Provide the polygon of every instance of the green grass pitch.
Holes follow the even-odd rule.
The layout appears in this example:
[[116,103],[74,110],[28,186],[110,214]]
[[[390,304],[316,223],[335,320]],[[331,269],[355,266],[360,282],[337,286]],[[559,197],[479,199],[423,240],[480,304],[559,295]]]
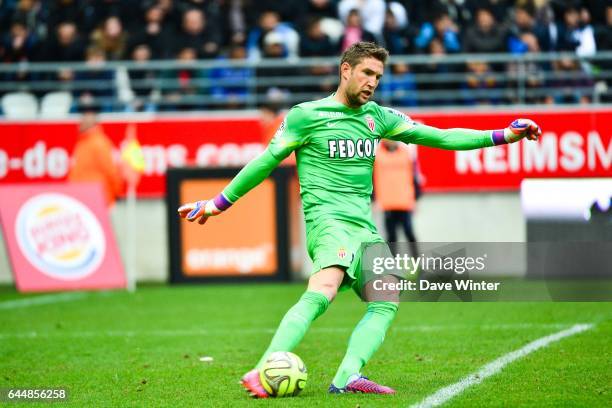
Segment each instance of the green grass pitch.
[[[306,388],[297,398],[260,401],[250,400],[238,384],[239,377],[259,359],[281,317],[305,289],[303,284],[264,285],[147,286],[132,294],[122,292],[92,293],[82,298],[69,301],[0,310],[0,387],[66,387],[71,395],[66,406],[263,406],[408,407],[441,388],[457,381],[491,361],[534,340],[579,323],[596,323],[594,328],[556,342],[508,365],[503,371],[466,390],[445,404],[452,407],[493,406],[574,406],[595,407],[612,406],[612,303],[403,303],[383,346],[363,372],[373,379],[398,389],[396,396],[328,395],[326,390],[342,357],[352,328],[361,317],[366,307],[351,292],[341,293],[325,315],[315,322],[303,342],[295,351],[306,363],[310,375]],[[23,298],[12,289],[1,288],[0,303]],[[212,362],[199,361],[202,356],[214,357]]]

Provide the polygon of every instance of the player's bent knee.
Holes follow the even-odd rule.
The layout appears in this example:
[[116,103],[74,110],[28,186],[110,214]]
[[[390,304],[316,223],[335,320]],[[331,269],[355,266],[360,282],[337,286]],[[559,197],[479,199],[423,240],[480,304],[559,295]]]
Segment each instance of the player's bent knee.
[[333,301],[337,294],[338,288],[334,284],[326,283],[320,283],[313,285],[309,285],[308,290],[311,291],[318,292],[322,294],[331,302]]
[[337,295],[338,289],[344,277],[344,270],[336,266],[322,269],[310,277],[307,290],[322,293],[330,302],[334,300],[335,296]]

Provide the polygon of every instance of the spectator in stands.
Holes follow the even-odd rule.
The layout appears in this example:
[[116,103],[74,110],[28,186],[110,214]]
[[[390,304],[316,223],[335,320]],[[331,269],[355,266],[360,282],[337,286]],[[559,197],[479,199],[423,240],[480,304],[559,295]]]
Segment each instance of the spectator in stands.
[[558,39],[559,37],[558,48],[559,51],[575,51],[578,56],[591,56],[595,54],[596,50],[596,46],[593,27],[589,24],[588,11],[582,10],[583,14],[588,14],[581,17],[581,10],[574,6],[570,6],[564,11],[563,18],[563,23],[559,24],[558,31]]
[[[410,51],[412,34],[409,30],[408,23],[404,8],[398,10],[404,10],[403,16],[401,12],[394,12],[394,8],[388,6],[385,16],[385,22],[383,30],[383,38],[387,49],[391,55],[402,55],[406,54]],[[392,3],[396,5],[400,3]]]
[[[332,42],[328,35],[323,32],[321,26],[321,19],[318,17],[313,17],[309,22],[305,33],[300,40],[300,53],[302,57],[326,57],[336,55],[337,47]],[[330,65],[321,65],[304,67],[303,74],[308,76],[316,82],[316,84],[302,87],[304,91],[324,94],[333,92],[337,85],[335,77],[332,81],[331,76],[336,70],[336,64]]]
[[[244,66],[228,66],[224,65],[212,69],[210,73],[210,78],[212,83],[211,92],[212,99],[216,100],[215,107],[230,109],[240,109],[246,107],[246,99],[249,93],[249,83],[253,75],[252,68]],[[238,45],[233,45],[229,51],[229,61],[240,61],[246,59],[246,51],[245,47]]]
[[[512,96],[512,103],[544,103],[544,95],[536,95],[537,90],[543,87],[545,83],[545,71],[551,70],[548,63],[537,62],[528,59],[519,62],[510,62],[507,67],[506,71],[510,80],[510,89],[515,90],[519,88],[518,81],[522,81],[523,86],[527,89],[522,100],[520,95]],[[515,53],[521,54],[528,53],[540,53],[540,48],[538,39],[534,33],[526,31],[519,34],[516,38],[517,43],[521,44],[520,48],[516,47]]]
[[[256,68],[256,77],[258,81],[262,79],[269,81],[273,81],[276,85],[260,85],[257,87],[258,99],[268,101],[273,100],[281,102],[286,100],[291,93],[299,90],[300,86],[296,86],[290,83],[296,74],[296,69],[288,65],[286,66],[279,66],[273,67],[263,66]],[[266,59],[281,59],[285,57],[286,53],[285,46],[282,35],[276,32],[269,32],[264,39],[262,57]]]
[[116,92],[114,80],[115,76],[114,71],[105,66],[106,58],[104,50],[91,45],[86,52],[86,63],[89,69],[85,71],[78,71],[75,77],[78,87],[75,86],[74,96],[78,103],[78,110],[85,106],[93,107],[102,112],[113,112]]
[[434,39],[438,39],[443,46],[445,53],[455,53],[461,51],[461,44],[459,36],[459,29],[447,13],[442,13],[433,18],[433,24],[429,22],[426,22],[422,24],[414,42],[417,50],[422,52],[430,48],[430,44]]
[[83,61],[85,54],[85,44],[78,31],[77,26],[73,21],[65,21],[58,25],[53,35],[49,37],[44,46],[42,53],[41,59],[47,61],[74,62]]
[[[33,61],[39,53],[39,44],[37,38],[29,32],[26,25],[22,22],[18,21],[14,21],[10,26],[10,30],[0,40],[0,61],[9,63],[28,62]],[[18,70],[4,73],[0,73],[0,80],[15,85],[18,83],[25,84],[29,81],[37,77],[36,73],[30,73],[25,67]],[[4,90],[0,90],[1,95]]]
[[507,30],[496,20],[492,12],[485,8],[478,8],[476,12],[476,25],[472,25],[466,29],[463,44],[463,51],[470,53],[491,53],[504,52],[506,49]]
[[196,58],[214,58],[218,55],[221,40],[219,35],[212,28],[208,23],[206,16],[202,10],[193,8],[186,11],[183,15],[181,22],[181,29],[179,34],[173,37],[170,47],[172,49],[190,48],[196,51]]
[[[511,24],[507,43],[508,51],[514,54],[537,53],[546,50],[550,50],[551,42],[547,24],[536,23],[536,8],[530,3],[517,5],[513,10]],[[545,95],[536,95],[537,89],[542,87],[545,83],[545,72],[553,70],[549,62],[535,62],[531,60],[526,60],[521,62],[510,62],[506,69],[510,82],[510,90],[518,90],[518,81],[522,81],[526,90],[523,96],[516,94],[511,98],[513,103],[542,103]],[[544,50],[542,43],[546,47]]]
[[536,7],[534,16],[535,18],[535,24],[539,29],[538,42],[539,40],[540,47],[543,52],[549,52],[557,50],[558,32],[558,28],[554,13],[549,3],[546,4]]
[[193,62],[197,59],[197,51],[193,48],[187,47],[180,50],[176,57],[181,66],[180,68],[166,71],[163,75],[162,88],[164,90],[163,103],[163,110],[180,110],[184,111],[202,109],[206,106],[197,98],[202,95],[201,88],[199,81],[202,75],[199,71],[191,66]]
[[596,45],[598,50],[603,51],[612,51],[612,5],[608,5],[605,11],[605,23],[597,26],[595,28]]
[[378,40],[382,40],[382,32],[384,24],[386,8],[387,7],[384,0],[340,0],[338,7],[338,14],[341,21],[348,22],[351,13],[353,13],[353,10],[357,10],[358,14],[360,17],[360,25],[363,24],[363,30],[373,34]]
[[146,44],[149,48],[151,52],[151,58],[154,59],[168,58],[171,54],[171,50],[169,45],[171,40],[172,33],[168,23],[165,19],[165,14],[162,8],[156,4],[146,9],[144,17],[144,25],[133,33],[130,37],[131,48],[133,49],[137,45]]
[[[529,45],[521,39],[525,34],[533,34],[536,38],[538,50],[542,49],[543,43],[546,47],[550,47],[545,43],[549,43],[547,30],[545,25],[536,24],[535,13],[535,8],[527,5],[518,5],[513,10],[513,17],[511,23],[507,44],[507,48],[510,53],[521,54],[529,51]],[[530,42],[532,42],[531,37],[527,36]]]
[[[413,52],[432,53],[432,59],[427,65],[413,65],[415,73],[432,74],[432,80],[419,85],[419,90],[443,91],[468,86],[459,78],[456,83],[442,73],[458,73],[452,65],[440,63],[438,56],[458,52],[500,52],[506,50],[516,54],[556,51],[571,51],[580,56],[592,56],[598,49],[610,50],[612,7],[605,0],[262,0],[0,0],[0,62],[45,61],[82,62],[87,48],[104,50],[105,60],[130,59],[141,61],[163,58],[175,58],[177,49],[191,48],[196,50],[196,58],[214,58],[229,51],[231,60],[240,53],[237,46],[246,43],[249,58],[259,58],[267,45],[271,58],[278,58],[277,51],[282,50],[282,58],[336,55],[343,47],[339,37],[348,44],[356,38],[385,43],[394,56]],[[58,88],[73,92],[78,99],[106,100],[121,92],[110,85],[107,89],[96,89],[94,82],[111,83],[122,76],[94,62],[95,70],[77,75],[67,68],[44,75],[21,70],[0,74],[2,80],[21,82],[34,79],[59,80]],[[317,83],[301,86],[284,84],[271,90],[283,96],[285,92],[323,94],[333,89],[334,67],[320,66],[300,69],[299,73]],[[221,68],[212,73],[205,73],[185,67],[168,74],[176,84],[187,83],[187,100],[203,91],[197,80],[205,75],[213,79],[246,75],[246,71]],[[526,72],[527,90],[541,86],[545,70],[574,75],[574,62],[553,64],[527,62],[519,67]],[[559,92],[547,98],[548,102],[587,101],[587,92],[571,93],[558,91],[570,88],[572,81],[557,78],[547,84]],[[148,80],[161,80],[146,70],[137,69],[128,73],[133,84],[147,83],[144,90],[136,90],[136,100],[145,99],[152,87]],[[509,88],[514,89],[519,65],[494,63],[488,66],[496,72],[509,74]],[[390,68],[405,84],[387,84],[392,95],[394,87],[407,88],[414,74],[399,66]],[[241,98],[243,87],[215,85],[213,95]],[[586,88],[591,79],[582,72],[589,66],[583,61],[575,81],[577,88]],[[447,103],[451,101],[433,93],[420,93],[432,103]],[[612,70],[612,63],[600,60],[587,63],[602,70]],[[185,107],[202,108],[202,103],[191,104],[179,97]],[[92,82],[83,91],[75,80]],[[264,44],[268,33],[275,33],[269,39],[273,44]],[[526,97],[526,102],[540,102],[539,98]],[[336,19],[343,16],[347,28]],[[146,109],[138,101],[134,109]],[[295,74],[298,69],[283,67]],[[608,85],[612,89],[612,80],[604,80]],[[116,108],[105,104],[103,110]],[[300,27],[301,39],[294,27]],[[401,103],[410,106],[412,102],[407,100]],[[227,106],[242,107],[233,102]],[[177,79],[180,71],[183,83]],[[469,69],[482,68],[477,64]]]
[[443,95],[435,96],[435,93],[447,90],[457,90],[458,84],[446,80],[448,74],[454,74],[457,70],[455,65],[442,62],[441,61],[447,54],[442,41],[438,38],[433,38],[429,44],[428,52],[431,57],[428,63],[420,66],[420,73],[428,75],[430,79],[422,82],[419,86],[419,90],[430,91],[434,92],[425,92],[424,94],[430,97],[422,102],[427,105],[454,104],[455,100]]
[[305,57],[317,57],[332,56],[336,55],[336,48],[327,34],[324,33],[321,28],[321,19],[318,17],[312,17],[308,23],[305,31],[300,38],[300,56]]
[[229,40],[229,45],[242,45],[246,42],[247,26],[247,20],[246,11],[243,0],[232,0],[225,2],[224,11],[227,20],[226,29],[226,36]]
[[[46,61],[75,62],[79,62],[84,60],[85,52],[85,43],[78,33],[76,23],[69,21],[59,23],[54,34],[46,41],[41,52],[41,60]],[[60,81],[62,85],[58,88],[72,93],[72,82],[75,78],[74,70],[63,67],[55,74],[48,75],[50,79]]]
[[571,104],[575,103],[586,104],[590,102],[590,96],[593,91],[593,81],[583,70],[578,60],[571,58],[563,58],[560,60],[554,61],[553,65],[555,74],[549,84],[549,91],[545,101],[550,104]]
[[21,0],[17,2],[17,7],[13,16],[13,20],[23,21],[29,32],[36,36],[36,38],[43,42],[47,35],[47,21],[49,17],[49,12],[48,7],[45,7],[40,0]]
[[348,14],[346,18],[345,29],[340,41],[340,48],[339,52],[342,53],[352,45],[361,41],[372,42],[376,42],[376,38],[374,34],[364,28],[361,17],[360,11],[357,9],[353,9]]
[[417,86],[414,74],[412,73],[409,65],[404,63],[395,63],[391,65],[391,75],[387,76],[380,86],[380,94],[383,100],[388,101],[392,106],[405,107],[412,107],[417,106]]
[[29,31],[26,24],[23,21],[17,20],[12,22],[9,32],[5,36],[0,46],[0,60],[3,62],[26,62],[35,60],[39,52],[39,42],[37,37]]
[[503,97],[502,93],[503,91],[489,63],[482,61],[469,61],[466,65],[467,71],[465,81],[462,87],[462,91],[463,103],[467,105],[492,105],[500,103]]
[[[156,70],[145,68],[131,68],[128,72],[130,83],[130,87],[134,95],[134,97],[129,110],[138,111],[143,111],[152,112],[156,110],[155,100],[157,91],[155,89],[157,74]],[[149,46],[143,43],[135,46],[131,53],[131,59],[138,65],[144,64],[150,61],[152,56],[152,52]]]
[[294,58],[298,56],[299,46],[299,35],[289,24],[281,22],[278,12],[273,11],[264,11],[259,18],[257,27],[250,31],[246,45],[248,58],[252,60],[256,60],[262,57],[262,51],[264,47],[263,41],[267,34],[272,33],[276,34],[274,38],[279,40],[282,46],[283,52],[282,57],[289,57]]
[[205,19],[207,33],[215,35],[215,41],[220,47],[227,42],[224,40],[229,37],[227,31],[229,29],[229,25],[227,17],[226,0],[183,0],[180,8],[184,11],[195,8],[199,9],[203,12]]
[[221,41],[221,35],[214,27],[209,24],[203,11],[199,9],[192,8],[184,13],[181,26],[182,32],[177,38],[178,46],[191,48],[197,51],[197,58],[215,58],[219,53]]
[[128,34],[123,29],[121,20],[116,16],[110,16],[104,20],[103,24],[91,34],[91,45],[103,51],[107,60],[119,60],[124,59],[127,47]]

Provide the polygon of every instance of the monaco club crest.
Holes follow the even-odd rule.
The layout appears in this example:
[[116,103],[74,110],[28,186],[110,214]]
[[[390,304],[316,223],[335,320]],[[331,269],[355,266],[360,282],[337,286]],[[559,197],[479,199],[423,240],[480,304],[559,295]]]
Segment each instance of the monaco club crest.
[[375,131],[375,122],[373,118],[369,115],[368,114],[365,118],[367,125],[371,132],[374,133]]

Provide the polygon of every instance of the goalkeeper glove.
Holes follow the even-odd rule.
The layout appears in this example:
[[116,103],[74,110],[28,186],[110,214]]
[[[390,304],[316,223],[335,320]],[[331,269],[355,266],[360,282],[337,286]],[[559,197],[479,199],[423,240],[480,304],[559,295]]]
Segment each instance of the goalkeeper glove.
[[223,194],[219,194],[213,200],[204,200],[185,204],[178,209],[178,212],[181,217],[191,222],[198,220],[199,225],[203,225],[208,219],[208,217],[217,215],[229,208],[232,204]]
[[492,138],[495,145],[513,143],[518,141],[525,137],[530,140],[537,140],[542,134],[540,127],[533,121],[529,119],[516,119],[505,129],[493,131]]

